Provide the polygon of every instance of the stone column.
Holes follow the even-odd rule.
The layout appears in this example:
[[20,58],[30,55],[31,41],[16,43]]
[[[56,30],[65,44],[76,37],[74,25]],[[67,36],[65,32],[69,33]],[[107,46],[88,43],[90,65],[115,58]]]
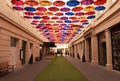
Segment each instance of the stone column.
[[107,29],[105,30],[106,36],[106,49],[107,57],[107,61],[106,68],[108,69],[112,69],[113,68],[112,61],[112,50],[111,37],[111,33],[109,29]]
[[77,58],[76,48],[77,49],[76,44],[75,43],[74,48],[74,57]]
[[[26,64],[30,63],[29,62],[30,56],[31,56],[30,43],[31,42],[27,41],[26,46],[26,58],[25,56],[26,60]],[[33,54],[33,56],[34,56],[34,55]]]
[[92,48],[91,46],[92,50],[91,48],[92,56],[92,64],[98,64],[98,42],[97,35],[92,35],[91,40],[91,44]]
[[86,62],[89,62],[89,47],[87,39],[85,39],[85,58]]

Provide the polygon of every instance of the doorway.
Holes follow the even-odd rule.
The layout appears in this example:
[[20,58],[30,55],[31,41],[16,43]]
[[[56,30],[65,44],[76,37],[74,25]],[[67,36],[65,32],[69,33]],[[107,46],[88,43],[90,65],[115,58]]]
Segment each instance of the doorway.
[[22,45],[21,54],[21,61],[22,65],[26,63],[26,41],[22,41]]

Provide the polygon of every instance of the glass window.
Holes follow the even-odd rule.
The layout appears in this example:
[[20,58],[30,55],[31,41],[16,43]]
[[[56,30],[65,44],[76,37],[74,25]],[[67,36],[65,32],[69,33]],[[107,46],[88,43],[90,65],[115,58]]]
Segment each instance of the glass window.
[[11,46],[10,44],[11,47],[16,47],[17,39],[13,37],[11,37],[11,44],[10,42]]

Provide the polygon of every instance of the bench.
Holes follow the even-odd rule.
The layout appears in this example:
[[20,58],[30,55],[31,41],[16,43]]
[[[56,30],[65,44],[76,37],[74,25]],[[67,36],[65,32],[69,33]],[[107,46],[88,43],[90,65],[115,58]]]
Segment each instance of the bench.
[[14,65],[9,65],[8,62],[4,62],[0,63],[0,75],[4,75],[2,74],[12,72],[14,71]]

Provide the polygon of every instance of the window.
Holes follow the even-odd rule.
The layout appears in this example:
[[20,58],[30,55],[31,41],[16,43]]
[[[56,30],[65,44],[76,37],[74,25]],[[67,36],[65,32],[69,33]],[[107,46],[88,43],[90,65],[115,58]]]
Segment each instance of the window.
[[11,47],[16,47],[17,39],[13,37],[11,37],[11,44],[10,42],[11,46],[10,44]]

